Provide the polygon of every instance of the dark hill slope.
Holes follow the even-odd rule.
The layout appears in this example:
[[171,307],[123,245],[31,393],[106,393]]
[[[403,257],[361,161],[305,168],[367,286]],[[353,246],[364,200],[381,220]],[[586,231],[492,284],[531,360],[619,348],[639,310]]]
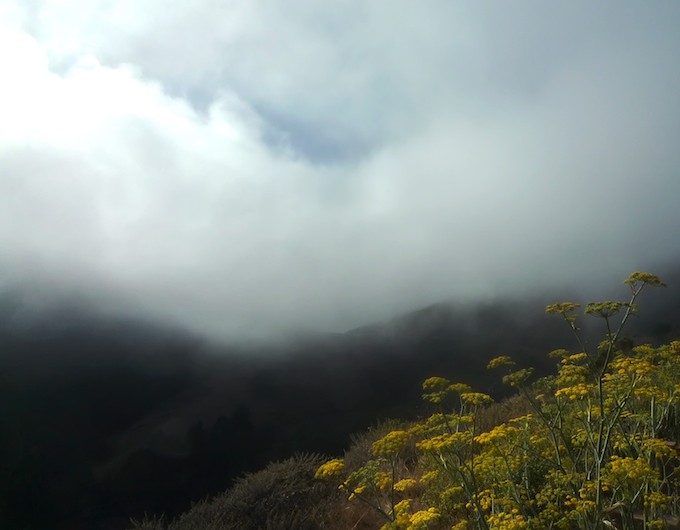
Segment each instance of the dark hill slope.
[[[148,512],[175,514],[186,509],[191,502],[224,489],[235,476],[300,451],[340,452],[347,444],[350,434],[364,429],[381,418],[419,414],[421,380],[437,373],[498,395],[505,391],[484,368],[489,357],[510,353],[524,364],[547,368],[545,352],[572,344],[568,331],[558,319],[544,315],[543,305],[556,297],[542,297],[516,302],[505,300],[465,307],[441,303],[380,323],[339,334],[312,334],[277,346],[225,347],[212,344],[175,329],[129,319],[95,317],[87,307],[59,303],[37,308],[15,293],[0,301],[0,528],[122,528],[129,517]],[[680,335],[680,274],[666,274],[670,288],[642,297],[643,313],[634,320],[630,333],[648,340],[665,341]]]

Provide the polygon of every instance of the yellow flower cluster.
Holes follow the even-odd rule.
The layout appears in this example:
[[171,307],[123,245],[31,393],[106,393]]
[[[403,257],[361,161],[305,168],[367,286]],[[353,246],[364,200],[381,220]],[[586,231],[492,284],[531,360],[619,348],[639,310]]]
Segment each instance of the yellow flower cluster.
[[381,527],[381,530],[389,530],[406,529],[409,527],[410,523],[411,499],[405,499],[394,505],[393,515],[394,519],[392,523],[387,523]]
[[554,359],[560,359],[566,357],[570,355],[568,350],[564,349],[555,349],[557,350],[553,350],[547,354],[548,357]]
[[321,465],[318,469],[315,474],[315,478],[320,479],[325,479],[340,478],[344,470],[344,461],[341,459],[333,459]]
[[439,472],[435,470],[431,471],[426,472],[428,473],[423,474],[421,478],[420,479],[420,483],[424,485],[427,485],[432,482],[438,479],[439,477]]
[[454,451],[470,444],[472,437],[471,433],[466,431],[455,433],[447,433],[423,440],[417,443],[416,447],[421,450],[427,452],[440,452],[449,450]]
[[428,401],[435,404],[442,404],[449,394],[445,389],[444,391],[432,392],[423,394],[422,397],[423,400]]
[[502,378],[503,383],[513,387],[519,387],[525,383],[533,374],[533,368],[524,368],[511,373],[507,375]]
[[571,495],[567,495],[566,499],[564,502],[564,506],[574,511],[572,515],[577,515],[587,513],[592,513],[594,509],[595,511],[596,505],[595,501],[585,496],[581,489],[581,493],[580,497],[575,497]]
[[352,501],[355,500],[357,495],[360,495],[366,491],[367,487],[366,485],[360,485],[354,489],[348,498],[348,500]]
[[412,489],[417,485],[417,481],[415,479],[407,478],[408,479],[403,479],[399,481],[394,484],[394,490],[400,492],[404,492],[408,490]]
[[405,499],[395,504],[394,509],[394,513],[397,514],[409,511],[411,510],[411,506],[412,500],[410,499]]
[[534,417],[533,413],[529,413],[524,415],[510,419],[508,423],[521,423],[527,425],[529,421],[533,420]]
[[642,442],[642,435],[638,433],[631,435],[627,435],[623,433],[613,433],[610,442],[614,450],[620,452],[627,452],[632,448],[639,447]]
[[445,415],[441,413],[435,413],[428,417],[425,423],[427,427],[437,427],[445,425],[447,421],[453,415]]
[[558,389],[555,393],[555,397],[565,397],[571,400],[581,399],[586,397],[590,394],[592,390],[592,386],[584,383],[580,383],[572,386]]
[[391,476],[387,473],[382,471],[375,474],[375,483],[376,487],[380,490],[385,490],[389,488],[392,484],[392,480]]
[[668,509],[673,501],[673,497],[657,491],[655,491],[645,495],[644,500],[644,506],[646,509],[655,508],[659,510],[664,510]]
[[491,530],[525,530],[529,527],[526,518],[518,512],[515,508],[511,513],[501,512],[492,515],[487,518],[487,521]]
[[442,377],[438,377],[434,376],[436,377],[431,377],[425,380],[422,385],[423,390],[434,391],[439,391],[447,389],[451,383],[448,379]]
[[503,366],[511,366],[515,364],[512,360],[510,356],[506,355],[502,355],[504,356],[499,356],[491,360],[487,365],[487,369],[492,369]]
[[633,350],[638,356],[645,357],[651,357],[655,355],[656,351],[650,344],[645,344],[634,347]]
[[492,430],[481,434],[475,437],[475,441],[481,444],[485,444],[492,443],[499,441],[506,438],[510,435],[514,433],[519,432],[518,428],[511,426],[507,424],[500,424],[492,429]]
[[658,402],[667,401],[665,400],[672,401],[674,398],[674,396],[658,386],[654,385],[648,386],[636,387],[633,392],[633,396],[645,400],[650,400],[654,399]]
[[588,434],[585,429],[581,428],[577,428],[571,436],[571,441],[574,447],[583,447],[588,439]]
[[627,302],[613,301],[604,301],[602,302],[598,302],[588,303],[584,311],[587,314],[593,314],[604,318],[608,318],[618,313],[622,308],[630,306]]
[[440,493],[439,498],[440,506],[446,507],[452,510],[460,510],[464,508],[467,500],[464,489],[460,486],[450,486]]
[[637,271],[630,274],[629,277],[623,282],[625,283],[633,285],[637,283],[641,283],[656,286],[666,286],[666,284],[657,276],[653,274],[644,272]]
[[473,414],[464,414],[466,415],[461,415],[456,418],[458,424],[461,425],[470,425],[474,424],[475,418]]
[[466,403],[476,406],[492,403],[493,399],[488,395],[483,393],[475,392],[466,392],[461,394],[461,399]]
[[576,309],[580,307],[580,304],[569,302],[564,302],[560,303],[552,304],[546,307],[546,313],[555,313],[565,315],[568,313],[574,312]]
[[670,442],[662,439],[650,438],[644,441],[642,445],[644,449],[647,453],[656,457],[657,458],[672,458],[677,456],[677,452]]
[[447,388],[452,392],[453,392],[461,394],[468,392],[469,392],[473,389],[468,385],[463,383],[453,383]]
[[448,432],[452,428],[459,430],[465,426],[472,424],[474,421],[474,416],[470,415],[446,414],[437,413],[430,416],[424,423],[420,423],[410,428],[408,432],[415,438],[440,434],[444,432]]
[[431,507],[426,510],[422,510],[418,511],[411,515],[410,520],[410,524],[407,530],[424,530],[429,527],[429,523],[437,520],[441,517],[439,511],[435,508]]
[[469,510],[476,508],[474,502],[475,501],[478,503],[482,510],[490,510],[495,499],[495,495],[492,490],[486,489],[472,495],[472,499],[466,504],[466,508]]
[[[423,382],[422,386],[424,391],[427,391],[422,396],[424,400],[437,404],[443,402],[448,395],[453,392],[460,392],[461,384],[452,384],[448,379],[441,377],[431,377]],[[466,385],[462,385],[466,389],[470,388]]]
[[580,483],[582,484],[578,489],[577,496],[570,493],[566,494],[563,502],[564,506],[571,512],[566,515],[571,518],[586,514],[592,514],[597,506],[595,500],[597,496],[598,486],[596,481],[587,481],[583,474],[574,474],[568,477],[562,477],[561,482],[572,491],[572,487]]
[[538,519],[544,523],[544,529],[550,526],[558,529],[567,528],[573,528],[565,514],[564,503],[568,496],[573,490],[573,485],[582,481],[583,477],[577,474],[564,474],[556,469],[550,469],[545,477],[546,481],[540,490],[536,492],[535,499],[537,508],[540,510],[538,514]]
[[656,472],[650,465],[645,458],[640,457],[636,458],[628,457],[621,457],[614,455],[606,468],[604,476],[604,482],[611,487],[618,487],[626,483],[635,483],[636,485],[656,478]]
[[612,361],[611,368],[612,372],[621,375],[636,376],[641,377],[646,375],[653,371],[654,367],[650,362],[644,359],[633,357],[620,357],[613,362]]
[[555,383],[560,386],[564,386],[585,383],[589,373],[587,366],[572,364],[565,364],[560,368],[558,376]]
[[525,460],[521,453],[508,453],[504,451],[505,447],[498,450],[495,448],[492,450],[483,451],[474,458],[474,464],[477,472],[484,476],[486,480],[496,482],[504,480],[507,476],[507,473],[515,473],[520,470]]
[[380,440],[375,441],[372,445],[372,451],[374,456],[383,456],[390,457],[395,456],[408,445],[411,439],[411,435],[408,431],[401,430],[392,431]]

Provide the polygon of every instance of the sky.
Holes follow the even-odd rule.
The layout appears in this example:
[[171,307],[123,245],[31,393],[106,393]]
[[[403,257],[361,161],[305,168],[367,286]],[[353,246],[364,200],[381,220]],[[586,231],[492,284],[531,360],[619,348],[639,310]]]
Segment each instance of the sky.
[[220,337],[258,336],[292,330],[341,331],[444,299],[472,300],[591,281],[619,281],[632,271],[680,259],[680,189],[680,3],[672,1],[474,2],[427,1],[195,0],[173,4],[158,0],[3,0],[0,13],[0,288],[26,284],[45,293],[73,293],[107,307],[173,322]]

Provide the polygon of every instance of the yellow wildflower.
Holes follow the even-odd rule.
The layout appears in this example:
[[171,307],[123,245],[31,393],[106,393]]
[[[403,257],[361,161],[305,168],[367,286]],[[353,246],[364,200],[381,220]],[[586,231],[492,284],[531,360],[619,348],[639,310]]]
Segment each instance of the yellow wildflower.
[[475,442],[476,441],[481,444],[493,443],[500,440],[505,438],[512,433],[520,431],[515,427],[506,424],[502,424],[495,427],[490,431],[482,433],[475,438]]
[[439,452],[449,450],[456,450],[468,445],[471,442],[472,436],[470,432],[464,431],[463,432],[453,433],[448,433],[432,437],[421,441],[416,444],[417,448],[426,452]]
[[489,361],[486,368],[491,369],[496,368],[502,366],[511,366],[515,364],[511,357],[507,355],[502,355],[504,356],[499,356]]
[[671,444],[673,443],[662,439],[650,438],[643,441],[643,448],[650,454],[658,458],[671,458],[677,456],[677,452]]
[[468,392],[469,392],[473,389],[470,386],[464,383],[454,383],[450,385],[449,384],[448,390],[452,392],[455,392],[461,394]]
[[391,477],[388,473],[384,472],[378,472],[375,476],[375,484],[378,489],[382,490],[386,490],[392,485],[392,481]]
[[528,524],[524,516],[514,513],[499,512],[488,517],[487,520],[489,527],[493,530],[524,530],[528,528]]
[[442,377],[438,377],[434,376],[436,377],[431,377],[425,380],[422,385],[423,390],[431,390],[440,391],[445,389],[450,385],[450,381]]
[[375,441],[372,445],[372,451],[374,456],[394,456],[404,449],[411,439],[411,436],[408,431],[400,430],[392,431],[380,440]]
[[427,473],[423,474],[421,478],[420,479],[421,484],[422,484],[426,485],[435,480],[439,477],[439,475],[438,471],[434,470],[432,471],[428,471]]
[[435,508],[428,508],[430,509],[417,511],[410,518],[410,525],[408,526],[408,530],[420,530],[429,528],[429,522],[435,521],[440,518],[440,512]]
[[394,490],[399,492],[403,492],[413,488],[417,485],[417,481],[415,479],[407,478],[408,479],[403,479],[399,481],[394,484]]
[[467,392],[461,394],[461,399],[465,402],[469,404],[477,406],[484,404],[492,403],[493,399],[488,395],[483,393],[475,392]]
[[646,284],[654,286],[660,286],[665,287],[666,285],[659,277],[653,274],[645,272],[636,271],[630,274],[629,277],[623,282],[629,284],[634,285],[638,283]]
[[555,393],[555,397],[566,397],[571,400],[581,399],[587,397],[590,393],[592,389],[591,385],[581,383],[573,386],[558,389]]
[[341,459],[333,459],[321,465],[316,472],[315,478],[320,479],[324,479],[337,478],[341,477],[344,469],[344,461]]
[[552,304],[546,307],[546,313],[555,313],[565,315],[574,311],[581,306],[579,304],[568,302],[564,302],[560,303]]

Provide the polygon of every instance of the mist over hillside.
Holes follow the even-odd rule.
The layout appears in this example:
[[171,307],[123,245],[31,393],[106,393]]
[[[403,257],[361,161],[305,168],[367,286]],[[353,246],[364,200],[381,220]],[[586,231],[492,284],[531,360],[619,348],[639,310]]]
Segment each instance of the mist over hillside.
[[573,1],[561,3],[521,2],[296,1],[204,0],[171,4],[154,0],[38,0],[3,0],[0,9],[0,498],[0,527],[112,530],[142,511],[178,513],[192,501],[226,487],[235,476],[297,451],[339,452],[351,434],[393,414],[421,414],[420,379],[441,372],[499,396],[504,390],[483,368],[488,357],[508,353],[543,370],[546,350],[571,344],[568,331],[542,313],[544,304],[557,300],[619,297],[619,282],[635,269],[665,276],[670,288],[645,298],[648,306],[634,322],[638,336],[664,340],[678,333],[680,138],[680,2]]
[[220,339],[273,337],[294,330],[339,332],[443,299],[475,301],[539,291],[554,285],[596,284],[680,256],[677,241],[680,154],[674,141],[680,134],[679,5],[575,1],[564,5],[505,5],[387,2],[358,6],[346,1],[332,7],[305,0],[293,11],[286,2],[199,1],[170,7],[153,0],[123,0],[111,3],[6,0],[0,16],[0,61],[4,81],[0,88],[0,286],[23,282],[57,294],[86,298],[101,311],[166,322]]
[[[424,414],[420,398],[420,382],[431,375],[445,375],[501,398],[507,390],[485,368],[488,358],[507,353],[545,373],[553,365],[544,354],[558,347],[572,347],[571,338],[563,323],[544,314],[544,304],[556,301],[553,295],[471,304],[440,303],[343,333],[300,336],[278,343],[226,346],[184,331],[133,319],[98,315],[73,302],[35,305],[35,294],[14,291],[0,299],[0,406],[2,410],[0,509],[3,525],[12,528],[121,528],[129,517],[148,512],[177,514],[192,502],[225,489],[237,475],[303,450],[335,454],[346,446],[350,436],[388,417]],[[644,294],[641,315],[632,322],[631,333],[643,340],[662,341],[680,335],[680,273],[666,271],[669,288]]]

